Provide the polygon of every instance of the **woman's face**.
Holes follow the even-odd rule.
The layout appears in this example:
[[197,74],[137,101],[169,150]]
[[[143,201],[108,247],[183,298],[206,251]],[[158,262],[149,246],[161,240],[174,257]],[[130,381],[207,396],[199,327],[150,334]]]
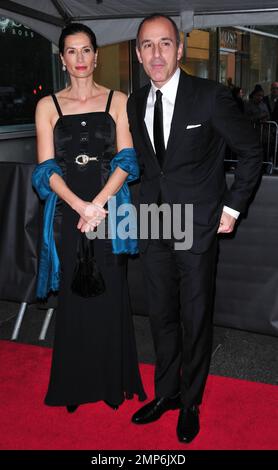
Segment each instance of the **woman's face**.
[[66,67],[70,75],[77,78],[85,78],[92,75],[95,65],[97,58],[97,52],[94,52],[94,50],[88,35],[82,32],[67,36],[65,39],[65,45],[63,55],[61,55],[61,59],[63,63]]
[[261,91],[259,91],[255,93],[253,97],[253,99],[255,103],[259,103],[263,100],[264,96],[264,93]]

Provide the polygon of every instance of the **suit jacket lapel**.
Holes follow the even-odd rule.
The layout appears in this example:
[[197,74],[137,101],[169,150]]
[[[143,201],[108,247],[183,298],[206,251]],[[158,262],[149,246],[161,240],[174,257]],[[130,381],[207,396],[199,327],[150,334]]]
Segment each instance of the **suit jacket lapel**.
[[151,85],[149,83],[149,85],[143,88],[141,93],[137,99],[137,116],[140,133],[142,137],[142,139],[148,150],[148,151],[155,159],[156,161],[156,156],[149,136],[147,128],[144,120],[145,116],[147,101]]
[[190,117],[193,107],[195,96],[192,85],[192,81],[189,75],[188,75],[181,70],[178,88],[176,98],[172,121],[171,126],[170,133],[166,150],[165,164],[172,155],[173,155],[184,135],[188,122],[190,122]]

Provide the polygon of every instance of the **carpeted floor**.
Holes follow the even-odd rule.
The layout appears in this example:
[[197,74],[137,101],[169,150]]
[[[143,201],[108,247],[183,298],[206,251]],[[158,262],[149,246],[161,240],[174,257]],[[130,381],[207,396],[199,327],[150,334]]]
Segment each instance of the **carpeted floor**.
[[[1,364],[0,369],[0,406],[1,412],[0,449],[42,449],[91,449],[105,450],[148,449],[156,450],[179,449],[184,450],[185,446],[176,441],[175,431],[178,411],[168,412],[157,422],[142,427],[134,425],[130,422],[130,416],[140,406],[137,400],[127,401],[115,412],[103,403],[82,405],[74,414],[70,414],[62,407],[48,407],[42,404],[48,380],[51,352],[49,348],[20,344],[1,340],[0,345]],[[278,395],[276,386],[210,375],[207,385],[203,404],[201,410],[201,430],[198,436],[186,449],[218,450],[257,449],[278,449],[277,431],[278,425]],[[153,381],[153,365],[140,365],[143,379],[149,398],[153,395],[152,385]]]
[[[213,351],[210,369],[211,374],[273,384],[278,384],[278,339],[277,337],[215,326],[214,329],[214,336]],[[38,309],[36,305],[31,305],[27,307],[18,337],[18,342],[23,343],[51,347],[53,343],[54,328],[55,322],[55,312],[47,332],[45,340],[39,340],[39,336],[43,323],[46,314],[46,310]],[[133,316],[134,322],[138,352],[140,362],[153,364],[155,359],[149,321],[149,317],[137,316]],[[9,340],[11,337],[20,304],[12,302],[0,301],[0,339]]]

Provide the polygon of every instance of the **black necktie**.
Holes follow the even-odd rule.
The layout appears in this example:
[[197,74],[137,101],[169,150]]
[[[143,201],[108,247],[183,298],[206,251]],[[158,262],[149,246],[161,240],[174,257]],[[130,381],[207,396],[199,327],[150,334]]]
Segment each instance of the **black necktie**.
[[156,99],[154,107],[154,115],[153,130],[154,146],[157,158],[160,165],[162,167],[164,159],[165,153],[164,135],[163,128],[163,114],[162,95],[161,91],[157,89],[156,94]]

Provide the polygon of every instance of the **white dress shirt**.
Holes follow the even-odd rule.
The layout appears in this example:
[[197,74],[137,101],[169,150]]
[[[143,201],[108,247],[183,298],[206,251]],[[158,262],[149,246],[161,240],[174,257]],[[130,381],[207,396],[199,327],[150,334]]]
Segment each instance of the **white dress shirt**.
[[[165,148],[167,147],[170,131],[173,114],[178,86],[180,74],[180,69],[178,68],[174,74],[167,83],[160,88],[162,94],[163,116],[163,124],[164,138]],[[149,135],[151,141],[154,148],[153,133],[154,107],[156,99],[156,92],[158,89],[151,81],[151,88],[148,96],[145,117],[145,122]]]
[[[167,83],[160,88],[162,94],[163,116],[163,124],[164,138],[165,148],[167,148],[168,141],[170,133],[171,125],[174,109],[180,75],[180,68],[178,67],[176,71]],[[151,86],[147,101],[145,116],[145,122],[151,142],[154,149],[153,131],[154,109],[156,98],[156,92],[158,89],[151,80]],[[225,206],[223,208],[224,211],[232,216],[237,219],[239,214],[241,213],[229,207]]]

